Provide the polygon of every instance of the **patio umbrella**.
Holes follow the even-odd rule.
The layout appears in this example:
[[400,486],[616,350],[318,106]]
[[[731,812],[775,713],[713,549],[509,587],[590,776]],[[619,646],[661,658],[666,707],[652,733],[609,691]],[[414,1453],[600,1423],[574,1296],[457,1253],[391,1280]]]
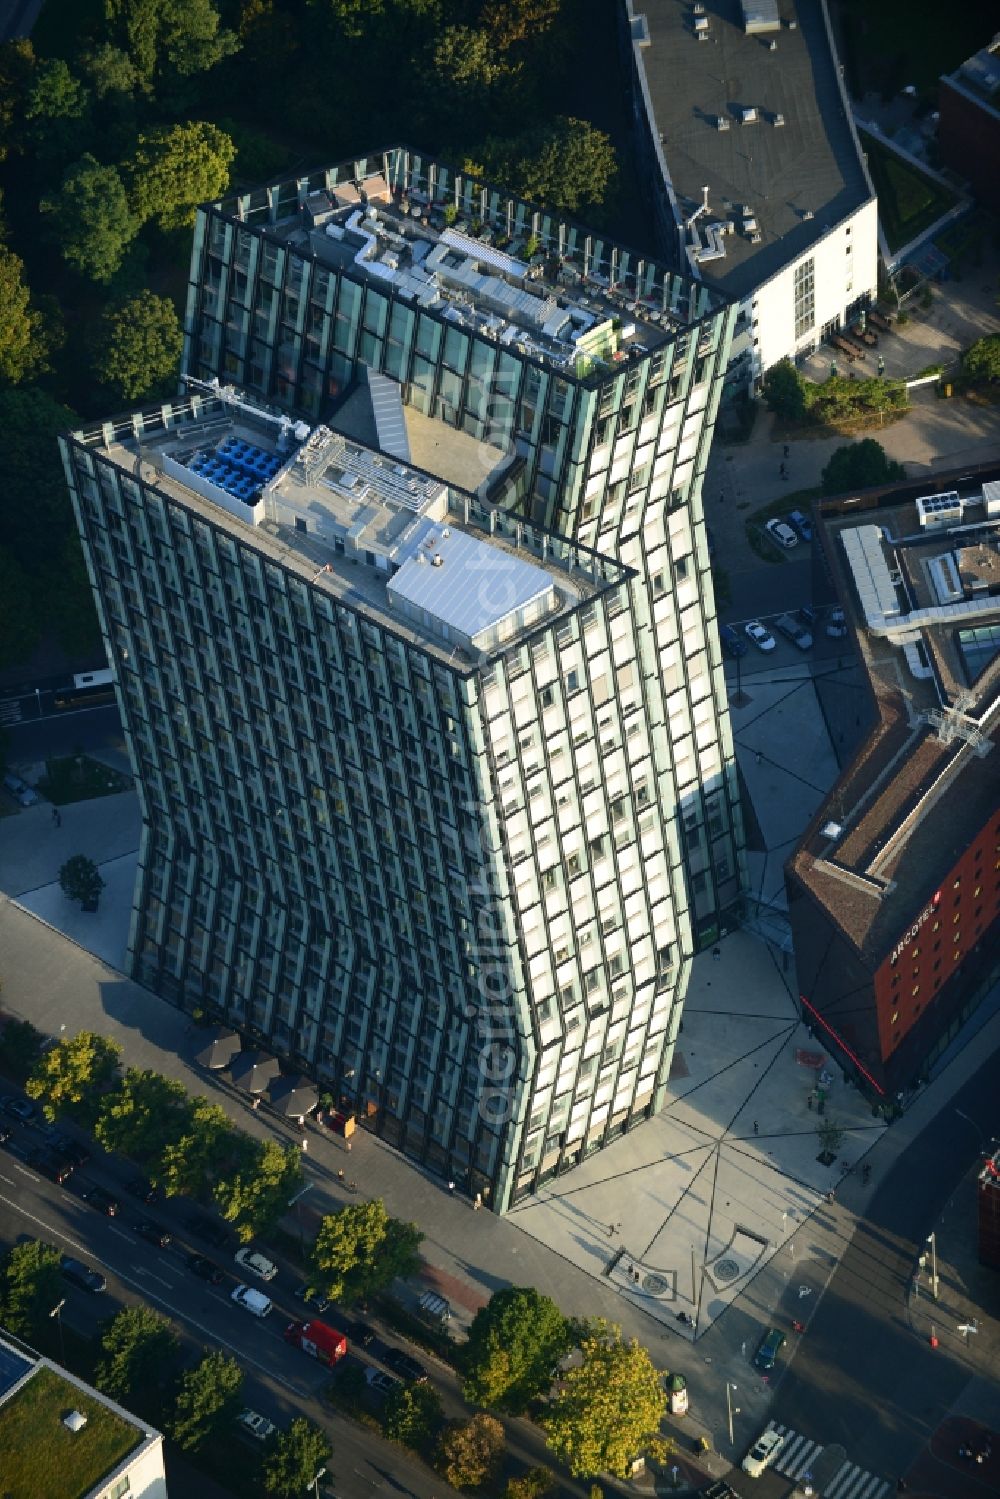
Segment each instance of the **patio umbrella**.
[[240,1048],[240,1039],[237,1033],[227,1027],[220,1025],[212,1028],[207,1034],[205,1042],[196,1054],[195,1060],[201,1065],[211,1070],[220,1070],[226,1068]]
[[273,1080],[269,1087],[269,1098],[273,1107],[286,1118],[304,1117],[315,1109],[318,1103],[318,1092],[309,1080],[300,1076],[285,1076]]
[[233,1061],[230,1067],[230,1072],[233,1082],[250,1093],[263,1094],[269,1083],[280,1073],[280,1064],[277,1058],[261,1051],[249,1050],[240,1053]]

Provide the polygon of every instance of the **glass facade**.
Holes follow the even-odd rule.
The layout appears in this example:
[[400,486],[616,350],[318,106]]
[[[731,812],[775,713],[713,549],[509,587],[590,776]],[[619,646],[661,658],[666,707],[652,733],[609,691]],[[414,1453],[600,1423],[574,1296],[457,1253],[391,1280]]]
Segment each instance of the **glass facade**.
[[[185,330],[188,373],[233,384],[297,417],[316,420],[369,368],[398,381],[405,404],[516,457],[517,484],[493,496],[490,526],[536,536],[540,555],[597,556],[594,595],[469,672],[406,639],[360,605],[340,600],[257,529],[202,512],[122,460],[112,426],[66,440],[64,452],[143,802],[144,836],[130,947],[135,976],[181,1005],[208,1005],[315,1076],[389,1141],[503,1209],[661,1106],[693,951],[714,941],[741,884],[742,826],[700,490],[727,357],[733,310],[705,288],[400,148],[199,211]],[[378,174],[392,189],[531,237],[550,256],[662,313],[663,336],[621,358],[559,360],[461,325],[360,268],[323,264],[290,230],[310,194]],[[162,423],[189,420],[201,398],[131,418],[130,442]]]

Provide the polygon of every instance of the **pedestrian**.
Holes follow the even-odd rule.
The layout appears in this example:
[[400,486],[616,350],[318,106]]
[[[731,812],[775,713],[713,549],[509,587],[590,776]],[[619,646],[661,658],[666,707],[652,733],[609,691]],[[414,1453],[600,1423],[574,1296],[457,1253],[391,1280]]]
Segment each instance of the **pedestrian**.
[[55,827],[57,828],[61,827],[61,815],[57,807],[52,807],[52,821]]
[[260,1097],[255,1096],[252,1101],[252,1107],[253,1111],[257,1111],[260,1107],[261,1103]]
[[719,495],[719,502],[722,503],[725,501],[725,494],[724,490],[720,490]]
[[352,1142],[348,1141],[346,1143],[346,1150],[349,1154],[352,1150]]
[[753,1122],[753,1133],[756,1137],[759,1133],[759,1128],[758,1123],[755,1119]]
[[448,1185],[448,1190],[450,1194],[454,1194],[455,1188],[455,1184],[454,1180],[449,1180]]
[[482,1207],[482,1196],[481,1192],[477,1192],[474,1200],[473,1207],[474,1211],[479,1211]]
[[827,1202],[832,1204],[835,1199],[835,1194],[833,1188],[827,1192],[826,1197]]
[[301,1140],[301,1149],[304,1155],[308,1152],[308,1140],[305,1136]]
[[867,1185],[869,1181],[871,1173],[871,1165],[866,1163],[862,1168],[862,1179],[863,1185]]
[[337,1178],[339,1183],[343,1184],[345,1180],[345,1172],[341,1167],[337,1172]]
[[721,950],[719,946],[715,946],[712,951],[712,956],[714,961],[718,961],[721,960]]
[[762,763],[762,753],[759,751],[755,751],[755,763],[759,765]]
[[786,443],[783,448],[783,457],[786,461],[790,455],[790,446]]
[[810,1111],[812,1111],[814,1106],[814,1101],[812,1092],[807,1097],[807,1106]]
[[614,1237],[615,1227],[613,1223],[608,1226],[607,1232],[609,1237]]
[[348,1183],[348,1190],[353,1193],[357,1193],[358,1189],[358,1186],[356,1181],[353,1180]]

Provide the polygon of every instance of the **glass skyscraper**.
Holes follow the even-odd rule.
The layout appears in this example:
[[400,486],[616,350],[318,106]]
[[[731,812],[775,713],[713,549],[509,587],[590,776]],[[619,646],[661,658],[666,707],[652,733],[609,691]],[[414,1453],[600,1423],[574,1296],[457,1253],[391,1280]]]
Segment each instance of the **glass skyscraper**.
[[313,1075],[385,1138],[502,1209],[651,1113],[662,1103],[692,953],[713,940],[739,889],[742,832],[700,488],[727,356],[733,311],[711,289],[401,147],[204,207],[198,214],[185,331],[186,398],[65,439],[65,458],[142,796],[144,832],[129,951],[134,975],[180,1004],[209,1006]]

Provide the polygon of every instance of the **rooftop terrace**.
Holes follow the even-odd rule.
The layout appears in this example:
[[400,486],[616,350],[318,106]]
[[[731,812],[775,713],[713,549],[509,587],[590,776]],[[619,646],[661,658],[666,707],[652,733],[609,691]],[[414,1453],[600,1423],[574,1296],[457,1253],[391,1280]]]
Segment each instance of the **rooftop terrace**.
[[800,255],[833,226],[872,197],[841,90],[819,0],[781,0],[781,5],[747,7],[747,20],[739,0],[714,0],[693,7],[687,0],[631,0],[637,27],[644,15],[645,33],[635,52],[646,77],[653,122],[673,188],[684,246],[704,278],[730,295],[742,297]]
[[[846,500],[822,516],[824,548],[877,703],[878,724],[817,815],[789,867],[822,900],[857,947],[869,956],[888,950],[902,923],[925,901],[997,807],[1000,770],[995,752],[1000,739],[1000,484],[989,482],[890,504]],[[985,647],[977,651],[969,638],[986,634]]]
[[356,280],[380,286],[449,322],[578,380],[599,379],[623,363],[650,354],[718,308],[722,299],[712,290],[574,224],[558,220],[543,210],[399,147],[362,162],[353,161],[209,206]]
[[131,474],[141,460],[143,478],[202,517],[237,534],[245,527],[252,546],[460,671],[504,651],[521,638],[630,576],[626,568],[483,505],[475,496],[322,424],[314,428],[252,404],[228,388],[168,408],[168,414],[150,413],[73,436]]

